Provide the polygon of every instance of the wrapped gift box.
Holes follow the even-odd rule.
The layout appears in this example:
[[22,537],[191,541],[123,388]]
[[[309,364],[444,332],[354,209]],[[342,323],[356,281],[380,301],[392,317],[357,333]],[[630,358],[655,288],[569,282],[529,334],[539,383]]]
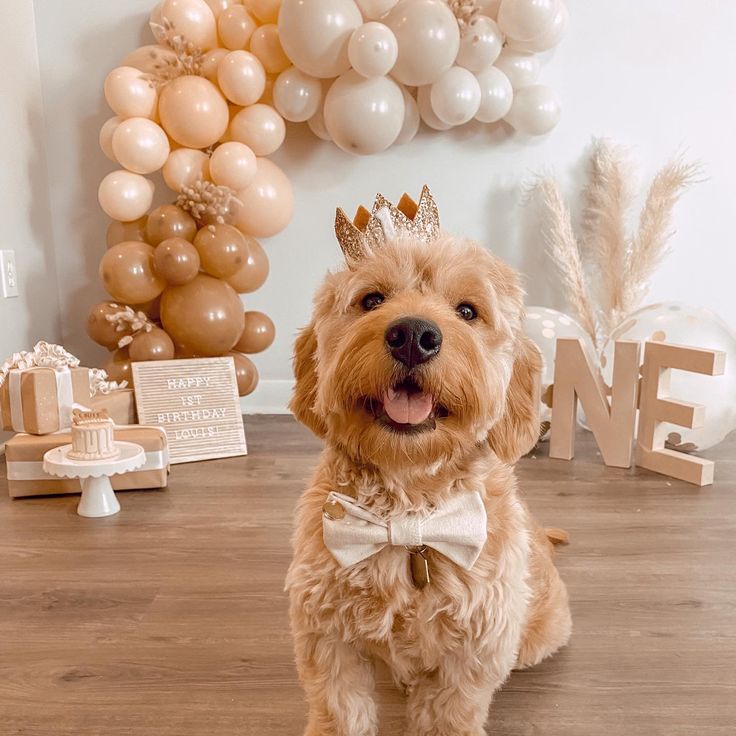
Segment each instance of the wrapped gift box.
[[[59,432],[41,436],[25,434],[19,434],[7,441],[5,449],[9,495],[13,497],[22,497],[55,494],[81,493],[79,480],[62,479],[46,474],[42,467],[43,455],[49,450],[71,442],[70,432]],[[168,449],[165,431],[161,428],[149,426],[116,427],[114,436],[117,440],[137,443],[143,447],[146,453],[146,464],[139,470],[121,475],[112,476],[111,481],[114,490],[153,489],[166,487],[168,470]]]
[[78,367],[69,368],[33,367],[25,369],[11,369],[0,387],[0,408],[4,430],[39,435],[47,434],[68,428],[71,423],[72,403],[88,404],[91,398],[89,372],[88,368]]
[[129,425],[137,423],[137,417],[134,390],[130,389],[118,389],[105,394],[99,393],[92,397],[86,402],[82,402],[86,408],[95,411],[106,409],[111,419],[118,425]]

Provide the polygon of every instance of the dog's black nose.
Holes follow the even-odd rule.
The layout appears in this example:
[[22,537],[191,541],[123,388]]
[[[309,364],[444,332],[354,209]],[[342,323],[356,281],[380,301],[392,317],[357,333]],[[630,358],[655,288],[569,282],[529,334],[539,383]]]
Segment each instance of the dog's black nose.
[[439,353],[442,342],[442,334],[438,326],[432,321],[414,317],[408,317],[395,320],[388,327],[385,333],[385,341],[391,352],[392,356],[410,369],[429,360]]

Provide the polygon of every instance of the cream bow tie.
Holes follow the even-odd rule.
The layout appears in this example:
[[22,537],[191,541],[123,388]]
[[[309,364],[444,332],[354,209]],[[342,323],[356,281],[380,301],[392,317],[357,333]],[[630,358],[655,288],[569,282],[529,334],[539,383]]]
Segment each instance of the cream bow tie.
[[377,553],[386,546],[431,547],[465,569],[472,568],[484,546],[487,536],[487,514],[479,492],[458,493],[428,515],[409,514],[385,520],[361,506],[352,497],[330,491],[323,512],[323,537],[326,546],[341,566],[346,567],[357,563]]

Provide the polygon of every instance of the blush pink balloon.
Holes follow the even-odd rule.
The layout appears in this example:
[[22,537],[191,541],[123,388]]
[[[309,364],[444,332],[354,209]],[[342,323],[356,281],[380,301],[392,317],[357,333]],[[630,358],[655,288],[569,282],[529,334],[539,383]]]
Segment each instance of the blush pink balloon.
[[221,13],[217,22],[219,35],[223,45],[230,50],[236,50],[245,48],[257,27],[257,23],[244,6],[239,4],[234,4]]
[[219,87],[228,100],[238,105],[245,106],[251,105],[257,102],[264,92],[266,80],[266,75],[263,66],[256,56],[244,50],[236,50],[227,54],[218,65],[217,76]]
[[212,179],[216,184],[226,186],[236,191],[248,187],[252,182],[256,174],[257,168],[256,156],[250,148],[244,144],[236,141],[230,141],[222,144],[215,149],[211,156],[209,166]]
[[162,6],[161,15],[172,23],[177,33],[182,35],[202,50],[206,51],[217,46],[217,25],[213,12],[204,0],[165,0]]
[[98,198],[100,205],[106,214],[112,219],[124,222],[136,220],[146,214],[152,203],[154,188],[153,183],[141,175],[123,170],[117,170],[105,176],[99,186],[98,193]]
[[99,142],[100,146],[107,158],[115,162],[117,162],[112,146],[112,138],[115,131],[123,119],[119,116],[113,116],[106,121],[102,126],[99,135]]
[[133,67],[122,66],[114,69],[107,75],[104,84],[104,95],[111,109],[118,115],[125,118],[130,117],[142,117],[153,118],[156,112],[157,92],[151,83],[144,79],[141,71]]
[[180,192],[185,186],[191,186],[195,181],[209,178],[209,157],[202,151],[189,148],[179,148],[171,152],[163,168],[162,174],[165,182],[169,188],[176,192]]
[[243,203],[237,216],[236,225],[242,232],[255,237],[268,237],[276,234],[285,228],[293,215],[293,192],[290,180],[278,166],[266,158],[258,158],[256,175],[251,183],[246,189],[239,191],[237,197]]
[[286,130],[284,120],[272,106],[258,103],[243,109],[236,113],[231,122],[228,133],[230,139],[244,143],[258,156],[266,156],[276,151],[284,141]]
[[112,147],[116,159],[124,168],[139,174],[147,174],[155,172],[163,166],[169,155],[170,151],[169,140],[162,128],[151,120],[139,117],[126,119],[118,125],[112,137]]

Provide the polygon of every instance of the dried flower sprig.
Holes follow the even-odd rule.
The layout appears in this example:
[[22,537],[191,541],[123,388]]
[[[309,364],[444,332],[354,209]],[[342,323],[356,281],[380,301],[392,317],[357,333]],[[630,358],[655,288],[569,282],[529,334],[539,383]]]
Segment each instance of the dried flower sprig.
[[154,325],[144,313],[140,311],[135,311],[131,306],[124,306],[120,311],[108,314],[104,317],[107,321],[115,325],[116,332],[125,332],[127,333],[118,340],[118,348],[123,348],[130,344],[136,335],[145,332],[149,332],[153,329]]
[[188,75],[203,75],[202,67],[203,65],[204,53],[201,48],[176,31],[173,23],[163,16],[160,23],[151,22],[151,27],[160,44],[167,46],[173,51],[173,55],[161,53],[154,50],[151,55],[154,60],[153,72],[143,76],[155,86],[159,87],[178,77]]
[[242,203],[238,200],[234,191],[228,187],[220,185],[204,180],[197,180],[191,186],[184,186],[176,201],[176,205],[188,212],[201,224],[223,224],[232,219],[236,210]]
[[475,19],[480,14],[481,9],[476,0],[447,0],[447,3],[456,18],[461,31]]

